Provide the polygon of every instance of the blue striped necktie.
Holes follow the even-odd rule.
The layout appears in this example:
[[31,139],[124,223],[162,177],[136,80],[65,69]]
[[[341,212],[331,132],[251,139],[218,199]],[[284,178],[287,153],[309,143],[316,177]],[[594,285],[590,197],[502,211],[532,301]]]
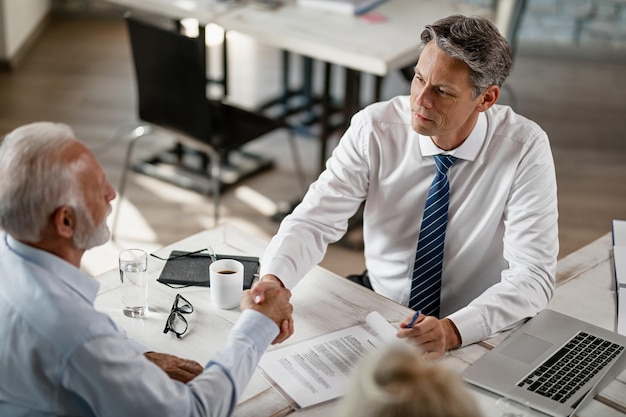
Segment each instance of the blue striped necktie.
[[409,307],[426,315],[439,316],[441,282],[445,235],[448,217],[449,193],[449,184],[447,174],[449,168],[454,164],[457,159],[450,155],[434,155],[437,172],[429,190],[425,206],[424,213],[420,230],[413,270],[409,303]]

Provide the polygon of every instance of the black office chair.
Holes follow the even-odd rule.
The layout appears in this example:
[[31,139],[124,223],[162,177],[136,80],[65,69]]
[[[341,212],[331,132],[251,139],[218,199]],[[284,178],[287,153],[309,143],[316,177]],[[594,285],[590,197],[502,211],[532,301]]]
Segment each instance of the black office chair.
[[[285,122],[229,105],[220,100],[207,99],[207,75],[206,48],[204,36],[190,37],[182,34],[178,26],[169,27],[139,19],[128,13],[125,17],[129,34],[137,84],[139,120],[143,123],[133,130],[130,136],[119,191],[119,202],[123,196],[134,145],[138,139],[161,129],[174,134],[181,145],[197,151],[209,157],[212,196],[214,200],[214,220],[217,225],[223,164],[228,162],[229,154],[243,145],[279,128],[288,128]],[[293,136],[289,130],[289,138],[298,175],[301,181],[303,177]],[[120,207],[119,203],[112,229],[114,236]]]

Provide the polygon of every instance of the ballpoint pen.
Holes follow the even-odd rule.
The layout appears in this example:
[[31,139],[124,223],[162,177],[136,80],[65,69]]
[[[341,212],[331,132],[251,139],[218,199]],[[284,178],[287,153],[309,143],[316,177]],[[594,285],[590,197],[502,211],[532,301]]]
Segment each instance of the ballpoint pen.
[[414,315],[408,324],[407,324],[406,328],[412,328],[420,314],[420,310],[416,311]]

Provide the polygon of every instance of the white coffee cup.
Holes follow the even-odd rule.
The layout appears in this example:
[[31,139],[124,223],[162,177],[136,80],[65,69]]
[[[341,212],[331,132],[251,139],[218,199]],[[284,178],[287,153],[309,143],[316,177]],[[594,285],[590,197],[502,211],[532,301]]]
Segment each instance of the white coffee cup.
[[231,309],[239,306],[241,295],[243,291],[243,282],[244,268],[243,264],[236,260],[230,259],[222,259],[211,263],[209,268],[210,272],[210,285],[212,302],[217,307],[221,309]]
[[140,249],[128,249],[122,251],[119,255],[119,265],[121,284],[121,298],[124,316],[139,318],[143,317],[148,309],[148,302],[147,265],[147,256],[146,252]]

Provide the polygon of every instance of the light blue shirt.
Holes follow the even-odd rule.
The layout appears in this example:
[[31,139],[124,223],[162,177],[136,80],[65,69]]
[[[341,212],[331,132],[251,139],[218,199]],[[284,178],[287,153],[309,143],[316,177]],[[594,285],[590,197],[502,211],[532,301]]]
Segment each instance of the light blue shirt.
[[[463,144],[448,153],[459,159],[449,170],[450,196],[448,223],[446,231],[441,294],[441,314],[450,318],[458,329],[464,345],[483,340],[517,324],[544,309],[553,295],[558,249],[558,217],[556,176],[548,136],[537,124],[517,114],[508,106],[495,105],[480,115],[473,130]],[[436,171],[433,155],[442,152],[429,137],[420,135],[412,129],[409,96],[399,96],[388,101],[372,104],[355,115],[326,165],[326,169],[310,187],[301,204],[281,223],[279,231],[267,247],[261,265],[261,275],[273,274],[280,278],[287,288],[293,288],[313,266],[322,260],[328,245],[340,239],[346,231],[349,219],[365,200],[363,219],[364,254],[371,284],[375,291],[404,305],[408,304],[414,260],[426,197]]]
[[74,266],[54,255],[23,244],[4,234],[0,234],[0,417],[39,416],[178,416],[225,416],[231,414],[239,396],[247,384],[262,355],[278,333],[278,325],[257,311],[246,310],[230,333],[227,345],[212,358],[202,374],[187,384],[172,380],[159,368],[143,356],[144,349],[129,339],[108,316],[95,310],[93,306],[99,284]]

